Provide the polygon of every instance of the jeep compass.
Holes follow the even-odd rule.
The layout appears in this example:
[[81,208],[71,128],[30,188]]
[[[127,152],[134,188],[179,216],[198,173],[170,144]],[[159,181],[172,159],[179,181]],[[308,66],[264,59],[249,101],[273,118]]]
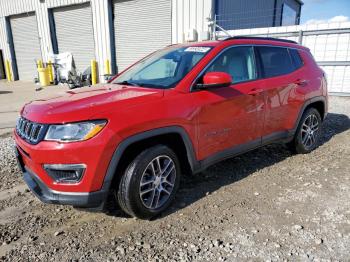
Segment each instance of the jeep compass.
[[321,125],[327,114],[327,85],[324,72],[319,68],[308,49],[292,41],[268,38],[242,37],[233,37],[224,40],[182,44],[169,46],[150,55],[131,66],[102,86],[69,91],[63,95],[31,102],[23,106],[14,133],[17,159],[28,187],[43,202],[105,211],[107,199],[112,199],[129,215],[145,219],[153,217],[164,211],[173,202],[182,174],[199,173],[207,167],[220,161],[271,143],[284,143],[296,153],[308,153],[318,146]]

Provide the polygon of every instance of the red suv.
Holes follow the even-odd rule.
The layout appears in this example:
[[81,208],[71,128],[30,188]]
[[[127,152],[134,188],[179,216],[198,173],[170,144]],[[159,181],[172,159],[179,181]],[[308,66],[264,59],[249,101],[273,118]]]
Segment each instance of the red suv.
[[64,95],[28,103],[23,108],[14,133],[18,162],[24,174],[24,179],[33,193],[44,202],[103,210],[108,196],[113,196],[123,210],[130,215],[142,218],[151,218],[166,209],[173,201],[182,174],[199,172],[211,165],[225,159],[271,143],[280,142],[285,143],[297,153],[308,153],[317,147],[320,133],[320,126],[327,113],[327,87],[324,72],[318,67],[308,49],[291,41],[268,38],[234,37],[226,40],[174,45],[154,53],[136,63],[111,80],[105,86],[68,92]]

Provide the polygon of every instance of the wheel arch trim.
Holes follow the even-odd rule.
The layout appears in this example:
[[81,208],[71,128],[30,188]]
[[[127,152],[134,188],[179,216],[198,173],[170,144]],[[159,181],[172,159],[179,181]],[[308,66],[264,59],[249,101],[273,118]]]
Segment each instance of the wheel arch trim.
[[323,96],[316,96],[318,97],[314,97],[305,101],[299,112],[298,117],[296,120],[294,127],[292,130],[293,134],[295,133],[297,129],[302,116],[304,113],[307,107],[312,104],[318,102],[322,102],[324,107],[324,115],[322,120],[324,120],[327,114],[327,101],[325,97]]
[[191,140],[189,135],[183,127],[177,126],[168,126],[166,127],[158,128],[140,133],[131,136],[122,141],[117,147],[113,154],[108,167],[106,174],[104,178],[103,184],[101,190],[109,190],[116,171],[121,158],[126,149],[131,145],[137,142],[140,142],[147,139],[161,135],[171,134],[174,133],[180,135],[181,139],[182,139],[186,149],[188,161],[192,170],[193,171],[198,169],[199,162],[197,160],[195,156],[195,151]]

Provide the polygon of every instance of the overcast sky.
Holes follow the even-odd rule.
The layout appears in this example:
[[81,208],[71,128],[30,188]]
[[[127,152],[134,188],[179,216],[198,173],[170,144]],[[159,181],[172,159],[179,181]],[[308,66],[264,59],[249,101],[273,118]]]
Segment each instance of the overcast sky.
[[302,7],[301,18],[301,24],[308,23],[316,23],[334,21],[350,21],[350,0],[303,0],[304,4]]

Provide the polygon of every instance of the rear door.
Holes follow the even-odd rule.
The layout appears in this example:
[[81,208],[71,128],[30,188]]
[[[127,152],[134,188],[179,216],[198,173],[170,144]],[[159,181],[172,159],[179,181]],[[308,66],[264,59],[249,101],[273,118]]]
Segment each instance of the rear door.
[[262,72],[264,80],[266,99],[265,103],[266,107],[265,119],[263,133],[263,143],[270,139],[272,140],[276,138],[276,136],[282,136],[287,134],[286,132],[294,127],[296,117],[300,108],[300,103],[305,98],[298,88],[300,86],[298,81],[302,80],[302,72],[295,67],[288,48],[273,46],[258,46],[257,48],[262,68]]

